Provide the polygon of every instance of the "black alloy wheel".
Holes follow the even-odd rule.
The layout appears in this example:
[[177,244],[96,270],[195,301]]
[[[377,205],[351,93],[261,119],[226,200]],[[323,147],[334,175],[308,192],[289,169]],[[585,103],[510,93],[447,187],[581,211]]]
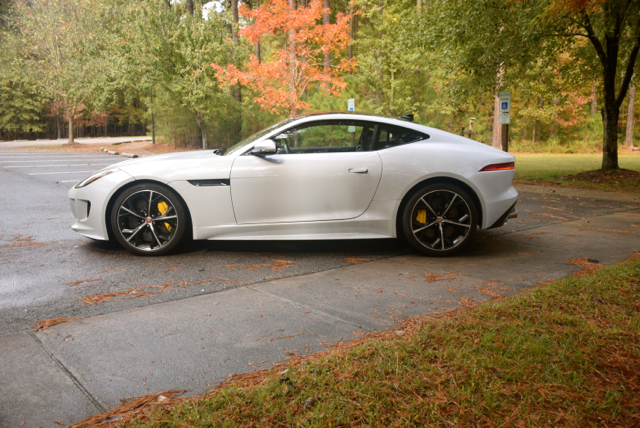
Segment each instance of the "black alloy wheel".
[[171,190],[163,186],[149,183],[132,186],[118,196],[113,206],[110,217],[112,230],[119,243],[126,249],[135,255],[150,256],[166,254],[178,245],[184,236],[188,222],[186,214],[179,197]]
[[404,234],[411,246],[421,253],[431,256],[446,256],[454,254],[467,245],[477,228],[477,210],[473,201],[466,192],[457,186],[445,183],[429,185],[418,190],[409,200],[402,211],[402,222]]

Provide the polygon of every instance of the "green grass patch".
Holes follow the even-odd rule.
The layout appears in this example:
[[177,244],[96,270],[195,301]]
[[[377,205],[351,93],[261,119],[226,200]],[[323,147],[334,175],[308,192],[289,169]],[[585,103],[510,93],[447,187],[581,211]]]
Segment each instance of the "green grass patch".
[[[136,413],[124,426],[155,427],[255,427],[288,426],[320,427],[341,426],[550,426],[554,427],[615,426],[638,426],[640,420],[640,257],[615,266],[605,267],[587,275],[559,280],[527,293],[447,314],[438,319],[409,319],[402,328],[405,333],[399,336],[395,331],[371,336],[321,355],[285,365],[266,373],[259,382],[240,382],[222,387],[205,398],[187,399],[176,404],[156,403],[152,413]],[[590,269],[595,266],[582,258],[577,264]]]
[[[638,179],[630,174],[598,177],[567,177],[589,171],[597,170],[601,167],[602,154],[539,154],[515,153],[516,161],[515,181],[523,183],[553,185],[610,191],[640,192],[640,184]],[[636,154],[619,154],[619,168],[640,172],[640,153]]]

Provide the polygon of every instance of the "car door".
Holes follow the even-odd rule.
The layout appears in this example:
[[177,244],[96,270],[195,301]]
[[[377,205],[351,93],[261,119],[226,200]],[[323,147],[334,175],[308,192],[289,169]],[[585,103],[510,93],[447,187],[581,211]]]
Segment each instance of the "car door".
[[340,120],[309,123],[287,130],[272,138],[279,148],[276,154],[261,156],[248,154],[238,157],[233,164],[230,177],[232,198],[237,224],[303,222],[350,219],[357,217],[366,211],[372,200],[380,180],[382,169],[381,159],[376,152],[370,151],[375,124],[361,121]]

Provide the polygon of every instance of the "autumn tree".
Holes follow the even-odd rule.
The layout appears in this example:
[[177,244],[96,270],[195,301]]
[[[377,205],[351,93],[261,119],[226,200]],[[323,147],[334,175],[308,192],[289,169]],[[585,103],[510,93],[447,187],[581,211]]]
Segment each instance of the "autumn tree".
[[207,127],[212,117],[216,116],[228,121],[234,121],[234,102],[220,88],[209,64],[214,61],[242,61],[250,47],[233,43],[227,21],[219,14],[213,12],[205,17],[200,6],[195,4],[193,13],[190,4],[168,3],[164,0],[145,0],[130,4],[124,17],[125,24],[120,28],[118,48],[118,53],[123,59],[124,76],[136,79],[138,88],[148,88],[155,87],[166,92],[193,117],[200,130],[203,150],[209,147]]
[[[308,4],[297,7],[295,1],[277,0],[268,0],[252,10],[242,4],[239,9],[240,14],[252,24],[240,29],[239,34],[253,44],[268,40],[273,48],[269,56],[261,59],[252,54],[247,66],[242,69],[230,63],[224,67],[218,62],[210,64],[219,79],[224,85],[234,85],[239,84],[247,87],[254,92],[253,101],[259,105],[263,110],[275,113],[286,111],[292,116],[300,110],[307,110],[310,106],[303,98],[305,91],[311,88],[316,88],[335,95],[345,88],[345,82],[339,73],[355,69],[356,60],[341,57],[349,42],[350,20],[352,15],[347,13],[337,13],[335,23],[323,23],[323,15],[328,12],[323,6],[322,0],[311,0]],[[325,64],[325,58],[330,58],[330,62]]]
[[539,60],[550,61],[554,59],[558,50],[571,51],[586,79],[590,80],[599,73],[599,83],[603,96],[601,112],[604,128],[602,170],[618,169],[618,124],[620,108],[627,93],[640,47],[640,2],[628,0],[551,0],[532,2],[518,1],[506,3],[500,0],[436,0],[430,5],[440,13],[432,19],[433,29],[430,36],[440,44],[445,45],[455,69],[471,71],[477,78],[477,83],[481,85],[491,81],[495,86],[495,77],[502,66],[506,70],[524,70],[532,63]]

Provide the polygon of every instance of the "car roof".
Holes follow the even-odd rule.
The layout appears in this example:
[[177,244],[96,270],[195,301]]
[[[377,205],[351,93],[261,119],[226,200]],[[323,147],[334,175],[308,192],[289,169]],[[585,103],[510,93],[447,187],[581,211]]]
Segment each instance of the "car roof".
[[391,124],[421,131],[422,133],[428,132],[432,129],[423,125],[405,120],[399,118],[362,113],[339,111],[326,111],[322,112],[315,112],[302,114],[290,117],[286,125],[293,124],[300,124],[308,121],[345,119],[373,121]]

